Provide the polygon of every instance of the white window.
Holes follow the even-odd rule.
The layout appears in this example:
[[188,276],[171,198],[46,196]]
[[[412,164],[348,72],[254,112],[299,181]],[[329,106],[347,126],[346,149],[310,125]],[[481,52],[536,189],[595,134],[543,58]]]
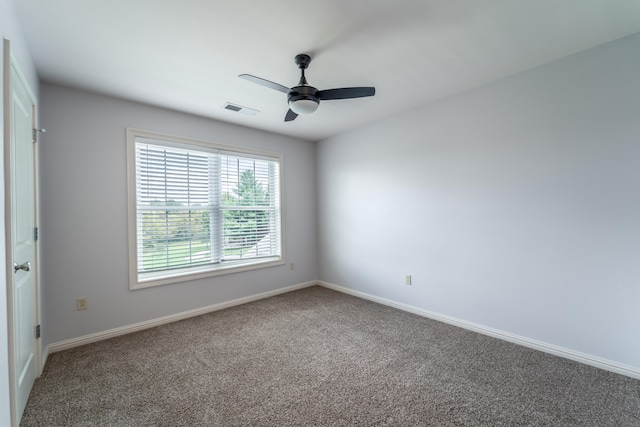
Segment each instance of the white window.
[[129,208],[130,287],[134,289],[171,283],[215,275],[283,264],[283,255],[281,229],[281,183],[282,155],[244,149],[132,129],[127,129]]

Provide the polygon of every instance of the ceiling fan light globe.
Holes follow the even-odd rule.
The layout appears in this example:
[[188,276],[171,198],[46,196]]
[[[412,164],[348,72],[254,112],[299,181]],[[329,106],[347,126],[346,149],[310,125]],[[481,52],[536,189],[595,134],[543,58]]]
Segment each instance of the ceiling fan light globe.
[[289,102],[289,106],[291,110],[297,114],[310,114],[316,111],[319,105],[318,101],[311,99],[299,99],[297,100],[293,100]]

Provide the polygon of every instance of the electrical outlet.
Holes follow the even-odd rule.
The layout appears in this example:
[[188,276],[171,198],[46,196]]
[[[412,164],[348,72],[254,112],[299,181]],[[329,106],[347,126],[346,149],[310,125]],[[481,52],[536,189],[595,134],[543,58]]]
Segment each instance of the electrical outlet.
[[294,271],[293,270],[295,269],[295,265],[292,261],[290,264],[290,270]]
[[81,298],[77,298],[77,311],[89,309],[88,308],[88,298],[86,297],[79,297]]
[[405,278],[405,284],[408,285],[412,285],[412,276],[410,275],[406,275]]

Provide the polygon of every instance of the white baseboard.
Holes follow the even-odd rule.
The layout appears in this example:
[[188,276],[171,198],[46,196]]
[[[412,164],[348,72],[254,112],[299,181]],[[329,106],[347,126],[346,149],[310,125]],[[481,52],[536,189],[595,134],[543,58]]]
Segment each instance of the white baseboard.
[[[43,355],[45,355],[103,340],[135,332],[165,324],[193,317],[212,312],[248,303],[312,286],[317,285],[317,281],[311,281],[266,292],[212,305],[142,322],[112,329],[79,337],[53,343],[48,345],[43,351]],[[46,357],[42,358],[46,361]]]
[[83,336],[50,344],[43,349],[41,360],[43,369],[48,355],[60,351],[111,338],[204,314],[278,295],[316,285],[368,300],[438,321],[544,352],[640,380],[640,371],[632,367],[572,350],[513,334],[416,307],[323,281],[310,281],[304,283],[208,306],[138,323]]
[[455,318],[376,296],[323,281],[317,281],[320,286],[398,309],[435,320],[513,343],[599,368],[640,380],[640,371],[632,367],[572,350],[513,334]]

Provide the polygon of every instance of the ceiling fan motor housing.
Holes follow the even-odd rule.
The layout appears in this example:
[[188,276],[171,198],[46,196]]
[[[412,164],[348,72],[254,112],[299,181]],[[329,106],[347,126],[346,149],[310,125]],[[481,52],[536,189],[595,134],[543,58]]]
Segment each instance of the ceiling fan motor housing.
[[298,114],[309,114],[314,112],[318,107],[320,99],[316,95],[317,89],[307,85],[302,85],[300,86],[296,86],[292,88],[288,95],[288,103],[291,110]]

